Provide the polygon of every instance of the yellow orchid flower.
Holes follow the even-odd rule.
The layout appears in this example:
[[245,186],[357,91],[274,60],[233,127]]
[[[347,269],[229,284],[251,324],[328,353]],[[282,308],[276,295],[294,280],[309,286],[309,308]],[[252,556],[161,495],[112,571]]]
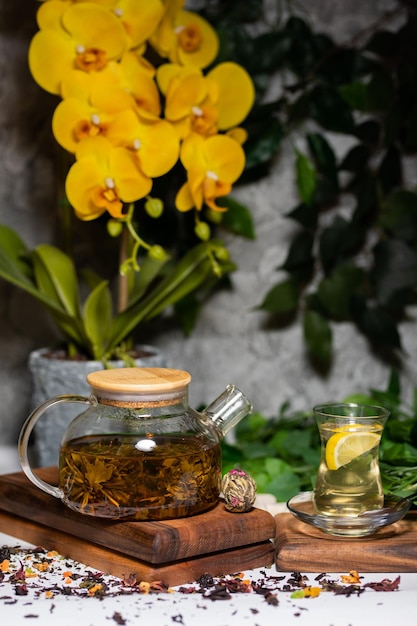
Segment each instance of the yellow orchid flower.
[[[192,129],[192,121],[197,111],[200,111],[203,105],[208,99],[208,85],[205,78],[199,70],[188,71],[180,68],[178,75],[170,80],[168,89],[166,93],[165,111],[164,111],[166,119],[172,123],[181,139],[188,135]],[[214,134],[207,129],[206,133],[202,127],[201,134]],[[165,68],[169,69],[169,65],[163,65],[160,69]],[[217,133],[217,127],[214,127],[214,133]],[[159,69],[156,77],[160,76]]]
[[129,48],[136,48],[145,43],[154,32],[158,26],[164,14],[165,9],[162,0],[113,0],[112,5],[112,9],[114,13],[120,20],[127,33],[129,44]]
[[184,140],[180,153],[181,161],[187,172],[187,181],[181,188],[177,194],[175,202],[177,210],[184,212],[195,208],[200,211],[204,203],[213,210],[218,212],[226,210],[216,204],[216,198],[229,194],[232,188],[232,184],[238,179],[243,171],[245,163],[245,156],[242,147],[230,137],[223,135],[217,135],[206,138],[194,133]]
[[228,62],[219,64],[205,76],[197,68],[185,67],[174,64],[163,64],[157,71],[157,81],[161,91],[166,96],[165,117],[174,124],[180,138],[184,138],[191,132],[196,132],[204,136],[216,135],[219,130],[226,130],[240,124],[248,114],[254,102],[255,92],[252,80],[244,68],[237,64]]
[[163,58],[168,58],[171,50],[172,50],[176,42],[176,34],[174,29],[178,13],[183,9],[186,0],[163,0],[164,4],[164,14],[160,23],[154,34],[150,37],[149,41],[151,45],[158,53]]
[[64,2],[56,0],[42,4],[38,10],[37,18],[40,29],[33,38],[30,45],[28,57],[30,70],[36,82],[48,92],[56,94],[60,93],[61,81],[66,74],[73,69],[89,72],[102,70],[110,60],[120,58],[127,46],[127,36],[122,24],[116,16],[104,7],[88,2],[68,5]]
[[113,73],[105,69],[101,72],[89,74],[75,70],[70,72],[62,84],[63,99],[55,109],[52,120],[52,130],[57,141],[63,148],[72,153],[76,152],[79,143],[89,137],[101,135],[106,136],[113,119],[122,110],[135,108],[135,103],[130,94],[120,88]]
[[255,90],[252,79],[243,67],[233,62],[223,62],[214,67],[207,75],[207,79],[215,84],[216,94],[216,98],[215,103],[219,114],[218,123],[219,130],[225,130],[241,123],[247,116],[253,105],[255,97]]
[[197,14],[190,11],[180,11],[177,14],[174,24],[174,29],[176,36],[173,46],[170,51],[169,57],[172,62],[184,65],[193,65],[202,69],[206,67],[215,60],[219,49],[219,41],[217,33],[208,22]]
[[80,143],[90,137],[101,136],[108,137],[112,125],[118,114],[91,106],[88,102],[84,102],[76,98],[67,98],[62,101],[55,110],[52,121],[52,127],[55,138],[60,145],[70,153],[75,153]]
[[114,144],[125,148],[132,152],[141,171],[147,176],[151,178],[162,176],[171,170],[177,162],[179,155],[179,142],[176,133],[169,122],[165,120],[161,120],[150,122],[143,122],[132,110],[125,110],[116,115],[113,121],[109,126],[107,134],[108,139]]
[[142,118],[153,120],[157,118],[161,115],[161,108],[160,95],[156,84],[154,80],[155,72],[155,68],[139,54],[132,51],[128,51],[122,57],[118,65],[120,72],[121,85],[125,92],[130,93],[134,101],[138,113]]
[[123,217],[123,210],[124,204],[133,202],[148,195],[152,187],[152,180],[141,171],[133,154],[129,151],[120,147],[114,147],[105,137],[94,137],[80,144],[76,161],[69,170],[66,180],[65,188],[68,199],[78,217],[83,220],[87,221],[95,219],[107,211],[115,219]]
[[126,108],[135,108],[140,115],[148,119],[155,120],[161,115],[160,93],[154,80],[155,68],[137,52],[127,51],[118,62],[110,61],[105,68],[99,72],[87,73],[76,70],[70,71],[63,79],[61,85],[61,92],[62,98],[73,97],[90,100],[92,91],[95,95],[95,102],[98,98],[106,104],[106,100],[119,101],[118,110]]

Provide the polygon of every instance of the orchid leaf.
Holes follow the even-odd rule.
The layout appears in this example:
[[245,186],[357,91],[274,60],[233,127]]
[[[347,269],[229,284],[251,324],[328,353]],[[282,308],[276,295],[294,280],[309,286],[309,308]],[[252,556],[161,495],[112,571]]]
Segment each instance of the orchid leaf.
[[92,345],[92,351],[94,358],[98,360],[102,357],[103,351],[107,342],[112,319],[112,299],[110,291],[108,287],[108,281],[102,281],[89,295],[85,302],[83,310],[83,317],[86,334]]
[[176,318],[178,319],[185,336],[188,337],[194,328],[197,319],[201,309],[201,303],[197,297],[193,294],[189,294],[180,300],[174,305]]
[[156,259],[149,255],[140,260],[140,271],[134,273],[133,281],[134,283],[131,290],[129,305],[131,306],[140,301],[154,281],[156,280],[166,266],[169,261],[169,256],[168,256],[162,260]]
[[[49,311],[55,315],[59,315],[61,319],[67,319],[61,302],[56,298],[40,289],[33,279],[33,271],[27,271],[31,267],[30,260],[33,266],[33,256],[29,254],[28,250],[18,236],[12,230],[7,227],[0,225],[0,276],[12,284],[20,288],[28,293],[42,304],[47,307]],[[28,259],[28,263],[22,261],[20,256],[27,255]]]
[[6,273],[15,275],[17,279],[22,279],[22,276],[30,279],[32,274],[27,258],[29,252],[26,246],[19,236],[14,230],[7,226],[0,224],[0,276]]
[[132,332],[140,322],[153,318],[169,306],[177,302],[206,282],[213,273],[212,261],[210,257],[211,251],[211,244],[202,243],[197,245],[187,253],[171,271],[167,272],[163,280],[143,299],[130,306],[113,320],[112,335],[108,348],[113,349],[128,335]]
[[33,256],[33,264],[37,284],[40,290],[61,305],[64,310],[75,317],[80,315],[80,310],[78,284],[76,273],[72,260],[67,255],[57,248],[48,244],[43,244],[34,249]]

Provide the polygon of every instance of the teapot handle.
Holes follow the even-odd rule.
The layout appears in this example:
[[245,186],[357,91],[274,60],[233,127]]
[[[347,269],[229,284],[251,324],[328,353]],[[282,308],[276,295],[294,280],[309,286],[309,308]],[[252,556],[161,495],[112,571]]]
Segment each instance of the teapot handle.
[[93,399],[77,395],[61,395],[48,400],[43,403],[31,413],[23,425],[18,440],[18,448],[21,466],[28,479],[39,488],[45,492],[61,500],[64,494],[61,489],[48,483],[37,476],[32,470],[28,457],[28,445],[31,434],[37,422],[46,410],[57,404],[66,402],[93,405]]

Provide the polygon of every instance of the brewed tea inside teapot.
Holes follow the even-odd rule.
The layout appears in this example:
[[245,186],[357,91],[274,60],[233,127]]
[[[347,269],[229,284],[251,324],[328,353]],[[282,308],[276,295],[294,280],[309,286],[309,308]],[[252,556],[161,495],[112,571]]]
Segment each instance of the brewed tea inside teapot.
[[[65,395],[52,398],[33,411],[22,427],[18,443],[21,465],[27,477],[38,487],[49,494],[62,500],[69,508],[82,514],[111,519],[148,520],[163,520],[193,515],[210,509],[218,502],[221,486],[221,441],[229,430],[253,410],[250,401],[232,384],[210,405],[200,413],[189,407],[188,392],[191,376],[188,372],[167,368],[148,368],[140,367],[102,370],[91,373],[86,377],[91,389],[91,397]],[[33,472],[28,459],[28,446],[31,434],[37,422],[44,412],[60,402],[73,402],[85,404],[88,408],[72,421],[63,435],[59,457],[59,482],[57,487],[44,481]]]

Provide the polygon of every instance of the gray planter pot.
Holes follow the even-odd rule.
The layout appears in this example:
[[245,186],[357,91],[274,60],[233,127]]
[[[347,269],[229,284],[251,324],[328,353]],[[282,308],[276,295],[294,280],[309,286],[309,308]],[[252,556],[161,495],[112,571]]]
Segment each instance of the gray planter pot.
[[[29,357],[28,365],[32,380],[31,409],[32,411],[45,401],[60,395],[71,394],[90,396],[90,388],[86,381],[86,377],[90,372],[104,369],[101,361],[72,361],[63,359],[47,357],[49,350],[44,348],[32,352]],[[62,437],[69,423],[82,411],[79,404],[59,404],[50,408],[35,426],[31,448],[33,456],[33,463],[34,467],[53,466],[58,465],[59,448]],[[135,360],[136,365],[140,367],[167,367],[165,355],[152,346],[139,346],[146,355]],[[111,367],[124,367],[125,363],[121,361],[112,361]]]

